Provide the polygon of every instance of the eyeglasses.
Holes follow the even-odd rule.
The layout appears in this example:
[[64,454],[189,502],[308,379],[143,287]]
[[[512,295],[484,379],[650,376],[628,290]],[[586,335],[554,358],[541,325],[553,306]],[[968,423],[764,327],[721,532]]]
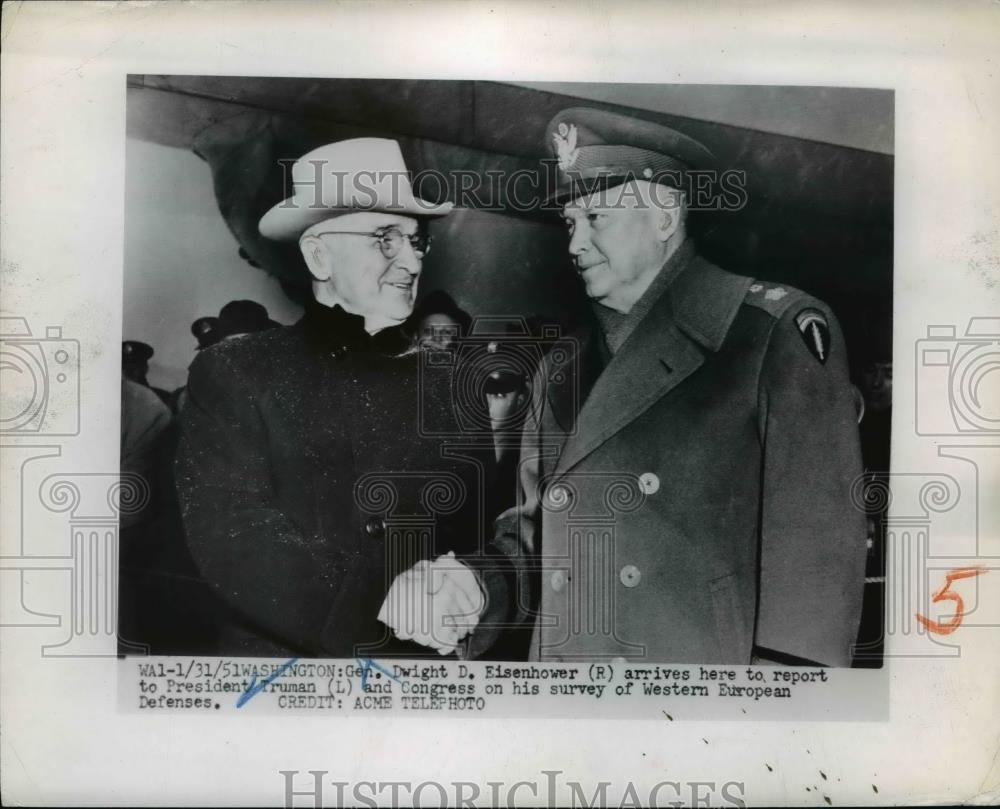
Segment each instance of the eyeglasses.
[[326,231],[313,234],[317,236],[326,235],[355,235],[368,237],[376,240],[383,255],[387,258],[393,258],[399,254],[405,241],[409,242],[415,254],[421,258],[429,253],[431,239],[430,235],[421,230],[411,234],[405,234],[395,225],[372,232],[346,231]]

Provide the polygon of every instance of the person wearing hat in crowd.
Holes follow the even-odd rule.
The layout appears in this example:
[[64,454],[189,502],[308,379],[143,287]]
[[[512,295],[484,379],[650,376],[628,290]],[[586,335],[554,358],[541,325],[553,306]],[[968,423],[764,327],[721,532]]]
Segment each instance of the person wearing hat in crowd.
[[169,405],[170,395],[166,390],[150,385],[147,379],[149,361],[155,353],[153,348],[145,342],[131,340],[122,342],[122,372],[124,377],[153,391],[163,403]]
[[[452,203],[434,204],[414,196],[397,141],[364,137],[330,144],[304,155],[293,166],[294,195],[270,208],[258,224],[266,238],[298,243],[314,294],[298,324],[224,340],[199,356],[191,366],[176,477],[189,546],[199,569],[238,618],[222,634],[220,653],[254,655],[423,655],[428,649],[391,636],[378,614],[389,586],[398,573],[473,548],[484,529],[478,503],[483,464],[478,458],[441,452],[440,438],[421,431],[423,417],[435,424],[451,423],[450,370],[421,375],[420,356],[403,324],[411,316],[428,244],[427,221],[448,214]],[[220,313],[220,331],[226,335],[229,306]],[[463,566],[456,573],[475,583],[475,577]]]
[[217,321],[218,339],[227,340],[249,334],[267,330],[282,325],[270,319],[267,309],[263,305],[251,300],[233,300],[221,308]]
[[[191,326],[191,332],[198,342],[195,351],[201,351],[214,345],[223,340],[229,340],[248,334],[275,328],[281,325],[269,317],[266,307],[252,300],[233,300],[222,307],[218,317],[207,316],[196,319]],[[186,384],[172,392],[169,403],[173,412],[179,413],[185,404],[187,396]]]
[[[761,659],[783,664],[850,665],[861,612],[865,562],[865,518],[851,500],[852,485],[862,470],[857,424],[843,336],[834,315],[824,303],[792,287],[728,273],[699,256],[687,233],[686,178],[691,170],[711,167],[713,157],[701,144],[667,127],[605,111],[573,107],[554,116],[545,137],[558,166],[558,203],[567,228],[568,249],[596,316],[572,356],[548,357],[536,378],[522,445],[522,502],[498,519],[494,546],[507,553],[514,572],[477,570],[492,593],[504,591],[460,627],[470,656],[489,648],[505,624],[534,623],[532,659],[747,664]],[[442,611],[460,577],[454,576],[423,606]]]
[[201,351],[213,345],[218,342],[220,338],[219,331],[219,318],[211,316],[206,316],[196,319],[191,325],[191,332],[197,341],[196,351]]
[[495,346],[494,355],[498,361],[490,371],[483,382],[483,394],[489,416],[497,465],[495,483],[491,492],[493,499],[493,513],[498,514],[515,503],[517,499],[518,481],[517,473],[520,450],[520,438],[529,398],[529,379],[517,362],[507,359],[504,343],[499,340],[486,348]]
[[[197,319],[191,324],[190,331],[197,341],[195,350],[199,352],[216,344],[221,338],[219,330],[219,318],[212,316],[205,316]],[[177,387],[170,395],[169,404],[171,411],[176,414],[181,412],[187,396],[187,384]]]
[[416,307],[411,318],[417,344],[424,348],[432,350],[447,350],[455,346],[457,342],[467,335],[472,323],[472,317],[460,307],[449,294],[441,290],[434,290],[427,295]]

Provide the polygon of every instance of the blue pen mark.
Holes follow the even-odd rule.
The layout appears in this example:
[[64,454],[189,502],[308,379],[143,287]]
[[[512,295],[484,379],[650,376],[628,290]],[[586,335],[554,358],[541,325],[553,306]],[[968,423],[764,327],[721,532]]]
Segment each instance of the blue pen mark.
[[363,692],[366,688],[369,672],[374,669],[381,673],[398,682],[401,682],[400,678],[370,658],[356,658],[357,662],[361,669],[361,689]]
[[293,657],[286,662],[279,668],[258,683],[256,675],[254,675],[246,690],[239,698],[236,704],[236,708],[240,708],[248,702],[265,688],[269,684],[275,680],[288,670],[299,658]]

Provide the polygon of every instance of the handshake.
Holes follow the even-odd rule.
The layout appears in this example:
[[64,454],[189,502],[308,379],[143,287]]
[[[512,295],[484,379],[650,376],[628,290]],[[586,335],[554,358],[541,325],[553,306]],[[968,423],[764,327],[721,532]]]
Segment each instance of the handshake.
[[485,605],[485,597],[476,575],[470,568],[455,558],[454,552],[450,552],[432,561],[424,560],[397,576],[391,586],[378,614],[378,620],[390,627],[399,639],[410,640],[435,649],[442,656],[455,651],[460,641],[475,629]]

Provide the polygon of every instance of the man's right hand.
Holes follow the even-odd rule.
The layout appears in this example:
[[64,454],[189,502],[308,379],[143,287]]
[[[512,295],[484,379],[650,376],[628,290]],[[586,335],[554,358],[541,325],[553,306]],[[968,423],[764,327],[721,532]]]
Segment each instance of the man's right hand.
[[485,598],[475,573],[467,566],[456,559],[452,551],[432,562],[424,560],[396,577],[379,612],[378,619],[390,627],[400,639],[410,640],[435,649],[441,655],[452,654],[460,641],[474,629],[485,606]]

